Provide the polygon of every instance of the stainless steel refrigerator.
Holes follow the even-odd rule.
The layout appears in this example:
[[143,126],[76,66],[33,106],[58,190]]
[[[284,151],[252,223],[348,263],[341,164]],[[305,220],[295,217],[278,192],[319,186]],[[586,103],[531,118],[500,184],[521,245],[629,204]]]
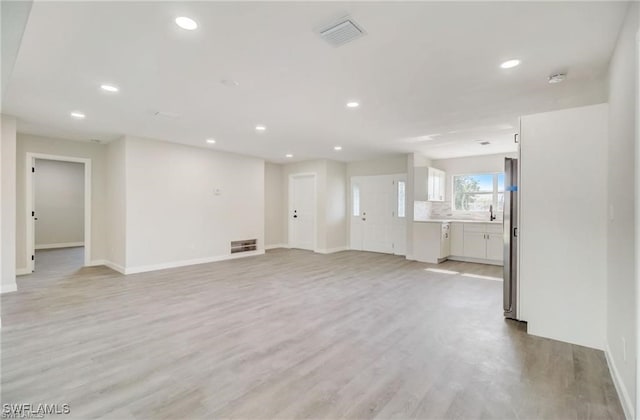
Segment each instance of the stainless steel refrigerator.
[[517,291],[518,280],[517,276],[518,260],[518,159],[512,158],[505,158],[504,213],[503,212],[504,234],[504,258],[503,291],[503,301],[504,317],[512,319],[517,319]]

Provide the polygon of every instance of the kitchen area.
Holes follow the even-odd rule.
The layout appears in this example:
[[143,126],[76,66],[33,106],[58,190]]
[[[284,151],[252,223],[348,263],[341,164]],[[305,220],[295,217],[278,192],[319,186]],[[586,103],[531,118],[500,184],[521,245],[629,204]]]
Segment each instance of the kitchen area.
[[502,266],[504,258],[504,237],[503,226],[505,199],[505,159],[515,157],[515,153],[510,153],[426,161],[426,165],[414,166],[414,219],[412,223],[413,237],[413,260],[435,264],[448,260],[478,263]]

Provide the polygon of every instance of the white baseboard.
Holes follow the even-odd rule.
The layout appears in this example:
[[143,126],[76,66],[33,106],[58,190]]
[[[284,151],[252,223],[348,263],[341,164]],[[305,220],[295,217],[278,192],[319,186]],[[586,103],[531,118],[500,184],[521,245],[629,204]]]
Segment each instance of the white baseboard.
[[84,242],[70,242],[66,243],[62,243],[42,244],[36,245],[35,248],[36,250],[45,249],[66,248],[71,247],[75,247],[84,246]]
[[17,285],[14,281],[12,284],[4,285],[2,285],[2,287],[0,291],[0,295],[1,294],[9,293],[17,291]]
[[344,246],[343,247],[339,247],[326,249],[318,249],[314,251],[321,254],[328,254],[345,251],[349,249],[348,247]]
[[286,244],[273,244],[271,245],[267,245],[265,246],[265,250],[268,250],[282,248],[288,248],[288,245]]
[[16,275],[19,276],[25,275],[32,274],[32,273],[31,269],[27,268],[18,268],[20,269],[16,269]]
[[492,260],[473,258],[458,256],[449,256],[444,259],[455,261],[467,262],[484,264],[500,266],[503,266],[503,262],[501,261],[496,260]]
[[627,420],[631,420],[635,419],[634,407],[631,398],[625,385],[621,378],[618,370],[610,354],[610,349],[608,344],[606,344],[605,353],[606,360],[617,392]]
[[[180,267],[201,264],[235,259],[266,254],[264,250],[259,250],[255,251],[226,255],[179,261],[151,265],[123,268],[118,266],[118,268],[110,267],[125,274],[132,274]],[[124,269],[121,271],[117,268]]]

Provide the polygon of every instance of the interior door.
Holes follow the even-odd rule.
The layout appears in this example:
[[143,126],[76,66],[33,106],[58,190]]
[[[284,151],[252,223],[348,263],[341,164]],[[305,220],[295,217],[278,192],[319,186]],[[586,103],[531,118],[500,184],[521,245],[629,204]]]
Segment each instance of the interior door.
[[291,176],[289,186],[289,247],[310,250],[315,250],[315,207],[316,203],[315,190],[315,174],[308,175],[295,175]]

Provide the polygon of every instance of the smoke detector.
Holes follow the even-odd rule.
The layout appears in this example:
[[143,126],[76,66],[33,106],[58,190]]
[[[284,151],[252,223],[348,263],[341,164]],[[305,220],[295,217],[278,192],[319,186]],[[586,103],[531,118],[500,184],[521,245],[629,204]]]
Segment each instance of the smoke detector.
[[155,113],[154,111],[154,116],[157,117],[169,119],[176,119],[180,118],[180,115],[174,112],[164,111],[156,111]]
[[566,73],[555,73],[557,74],[553,74],[548,77],[548,83],[553,84],[560,83],[566,79]]
[[354,20],[348,17],[345,17],[330,25],[324,27],[320,30],[318,32],[321,38],[334,47],[338,47],[355,40],[365,35],[366,33]]

